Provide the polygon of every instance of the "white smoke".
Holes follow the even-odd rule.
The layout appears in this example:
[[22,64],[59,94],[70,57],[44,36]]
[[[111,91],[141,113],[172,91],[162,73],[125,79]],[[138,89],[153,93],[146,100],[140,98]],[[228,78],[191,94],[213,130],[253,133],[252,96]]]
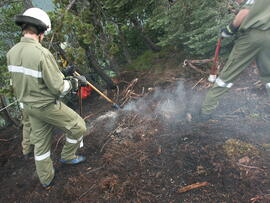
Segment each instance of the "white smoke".
[[[164,122],[174,122],[178,119],[185,119],[188,108],[194,108],[195,105],[194,100],[200,100],[195,98],[201,96],[192,95],[193,99],[187,99],[187,92],[184,86],[183,82],[179,81],[174,87],[163,89],[159,88],[155,88],[153,95],[148,95],[139,99],[134,101],[134,100],[125,105],[121,111],[122,113],[127,112],[133,112],[138,113],[148,118],[158,117],[164,120]],[[99,125],[102,125],[102,128],[109,130],[114,128],[117,123],[119,115],[119,111],[110,111],[100,116],[93,121],[91,123],[90,129]]]
[[[94,128],[98,128],[102,127],[104,130],[108,130],[109,131],[114,128],[117,122],[118,114],[118,112],[110,111],[100,116],[94,120],[90,122],[90,126],[88,128],[89,131],[93,130]],[[101,125],[102,123],[102,126],[98,126]]]
[[186,106],[186,94],[184,86],[182,82],[178,82],[176,86],[170,89],[171,88],[164,89],[156,88],[154,93],[153,95],[149,97],[149,96],[142,98],[136,101],[133,101],[124,106],[124,110],[127,111],[131,111],[139,113],[144,115],[148,117],[149,116],[154,117],[152,116],[156,115],[160,116],[166,120],[170,121],[172,119],[185,116]]

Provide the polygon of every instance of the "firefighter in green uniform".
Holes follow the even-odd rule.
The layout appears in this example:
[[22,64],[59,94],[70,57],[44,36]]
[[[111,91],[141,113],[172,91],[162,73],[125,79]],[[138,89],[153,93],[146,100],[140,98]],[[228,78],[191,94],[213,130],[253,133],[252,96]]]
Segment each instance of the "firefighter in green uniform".
[[247,0],[244,5],[244,6],[235,17],[232,23],[222,30],[221,35],[223,38],[230,37],[237,33],[239,34],[239,38],[235,42],[235,44],[227,62],[224,68],[220,73],[218,78],[216,80],[214,85],[207,94],[201,109],[200,115],[200,119],[207,120],[213,116],[213,111],[217,108],[218,104],[219,98],[233,86],[233,81],[239,76],[242,71],[252,63],[255,59],[259,69],[261,80],[265,85],[268,93],[270,96],[270,4],[269,0]]
[[66,133],[66,140],[61,155],[61,162],[65,164],[76,164],[85,161],[85,157],[76,155],[76,151],[82,143],[83,137],[86,132],[86,126],[84,121],[78,114],[61,102],[61,100],[72,88],[77,86],[79,80],[86,82],[85,78],[72,78],[69,80],[65,80],[64,76],[59,69],[53,56],[49,51],[40,44],[44,37],[45,33],[51,29],[51,24],[49,16],[42,10],[38,8],[30,8],[21,15],[16,16],[15,21],[17,25],[21,26],[23,35],[20,42],[10,49],[7,55],[7,61],[8,69],[11,74],[12,83],[15,95],[24,107],[24,111],[28,114],[32,130],[30,137],[31,143],[34,144],[34,155],[37,173],[41,183],[45,187],[49,187],[54,177],[54,169],[52,161],[50,157],[51,151],[52,132],[54,127],[58,127]]

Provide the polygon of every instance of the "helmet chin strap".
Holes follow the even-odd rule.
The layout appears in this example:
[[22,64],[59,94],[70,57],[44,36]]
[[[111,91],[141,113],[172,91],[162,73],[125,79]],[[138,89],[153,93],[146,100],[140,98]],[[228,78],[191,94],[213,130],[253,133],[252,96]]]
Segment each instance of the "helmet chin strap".
[[41,33],[40,35],[39,33],[38,38],[39,43],[41,43],[42,39],[41,38]]
[[42,32],[38,34],[38,39],[39,43],[41,43],[43,39],[42,37],[43,33]]

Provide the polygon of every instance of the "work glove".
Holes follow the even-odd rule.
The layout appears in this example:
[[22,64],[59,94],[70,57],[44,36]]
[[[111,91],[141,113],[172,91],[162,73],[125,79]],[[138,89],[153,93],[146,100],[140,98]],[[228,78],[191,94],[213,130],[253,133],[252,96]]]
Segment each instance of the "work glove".
[[74,77],[69,77],[71,78],[67,78],[69,79],[71,83],[72,89],[71,88],[72,93],[76,94],[77,90],[78,92],[79,84],[79,80],[78,79]]
[[85,76],[81,75],[79,76],[74,76],[74,78],[78,80],[78,85],[81,86],[87,86],[88,84],[88,82]]
[[62,72],[66,78],[68,76],[73,76],[73,74],[75,71],[75,66],[74,65],[70,65],[68,66],[62,70]]
[[239,27],[235,27],[232,22],[231,24],[227,25],[225,29],[224,27],[221,31],[221,37],[226,38],[232,37],[237,31],[238,31]]

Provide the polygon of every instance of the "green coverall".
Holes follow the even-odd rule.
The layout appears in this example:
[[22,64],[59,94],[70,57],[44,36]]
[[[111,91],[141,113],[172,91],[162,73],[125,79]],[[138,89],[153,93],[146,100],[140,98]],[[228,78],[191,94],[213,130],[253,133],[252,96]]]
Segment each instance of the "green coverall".
[[239,37],[236,41],[232,51],[231,52],[228,60],[224,68],[220,73],[214,85],[207,94],[201,109],[202,114],[211,114],[215,110],[218,105],[219,98],[232,87],[234,81],[246,67],[248,67],[255,59],[259,70],[262,82],[266,84],[266,88],[269,95],[270,95],[270,4],[269,0],[247,0],[245,7],[250,9],[248,16],[244,20],[241,25],[239,29]]
[[7,62],[9,71],[11,74],[12,83],[15,95],[18,99],[24,105],[24,109],[29,116],[30,122],[32,129],[30,136],[31,143],[34,144],[34,154],[37,173],[42,184],[49,184],[54,177],[54,170],[50,154],[53,127],[57,127],[63,130],[67,134],[65,143],[61,155],[61,159],[66,160],[70,160],[76,158],[75,154],[86,132],[86,126],[84,120],[75,112],[59,100],[71,90],[71,84],[69,80],[64,80],[64,76],[59,69],[53,55],[37,41],[31,38],[22,37],[20,42],[10,49],[7,55]]
[[30,141],[30,137],[31,131],[32,131],[30,122],[29,117],[29,115],[24,111],[26,110],[22,109],[22,114],[23,132],[22,145],[22,149],[23,155],[26,155],[32,152],[32,146]]

